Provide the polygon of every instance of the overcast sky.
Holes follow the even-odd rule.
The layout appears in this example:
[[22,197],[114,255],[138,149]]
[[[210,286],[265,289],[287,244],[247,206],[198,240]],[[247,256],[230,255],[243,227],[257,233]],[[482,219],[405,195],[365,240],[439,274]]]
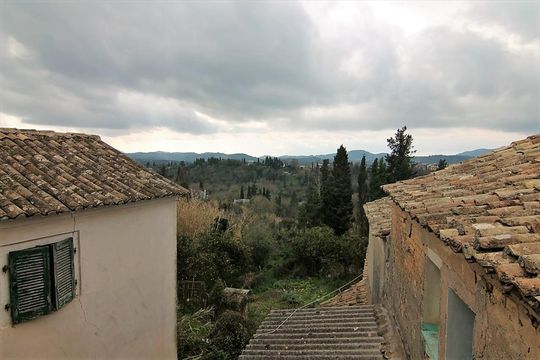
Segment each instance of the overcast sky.
[[0,1],[0,126],[95,133],[123,151],[207,151],[244,152],[255,155],[312,154],[332,152],[342,143],[350,149],[363,149],[374,152],[386,151],[386,140],[401,126],[408,125],[419,154],[452,153],[483,147],[498,147],[540,131],[540,2],[351,2],[86,2]]

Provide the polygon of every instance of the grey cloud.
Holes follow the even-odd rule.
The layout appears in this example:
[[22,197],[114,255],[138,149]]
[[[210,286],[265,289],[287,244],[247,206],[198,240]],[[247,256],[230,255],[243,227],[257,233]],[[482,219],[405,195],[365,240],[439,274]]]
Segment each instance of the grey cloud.
[[486,25],[495,25],[502,26],[510,32],[518,34],[528,41],[540,38],[540,2],[532,0],[527,1],[497,1],[496,3],[482,2],[476,2],[468,12],[468,15]]
[[[24,117],[29,123],[130,130],[161,125],[178,131],[197,134],[224,131],[248,120],[266,121],[278,129],[372,129],[395,128],[404,124],[421,127],[473,126],[534,132],[539,130],[540,73],[537,55],[512,53],[495,40],[482,38],[473,33],[456,33],[445,27],[426,30],[411,41],[367,14],[359,31],[329,44],[321,40],[315,26],[299,4],[279,2],[135,3],[31,3],[5,2],[0,27],[3,44],[11,36],[31,51],[27,59],[12,57],[5,45],[0,51],[1,111]],[[481,5],[486,8],[474,7],[468,14],[477,21],[496,23],[531,39],[540,28],[530,14],[516,7],[508,11],[493,5]],[[358,111],[317,117],[305,115],[305,109],[312,107],[332,108],[339,105],[358,106]],[[342,71],[339,66],[354,54],[361,60],[363,75],[356,77]],[[198,115],[195,110],[225,121],[231,126],[224,127]]]

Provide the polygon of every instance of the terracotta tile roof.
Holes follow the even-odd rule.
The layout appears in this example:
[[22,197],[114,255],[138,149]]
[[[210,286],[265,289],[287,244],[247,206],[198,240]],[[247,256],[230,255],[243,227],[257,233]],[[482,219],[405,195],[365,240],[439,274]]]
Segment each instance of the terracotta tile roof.
[[58,133],[50,131],[22,130],[0,128],[0,221],[22,217],[60,213],[95,207],[121,204],[138,201],[186,194],[187,190],[168,180],[144,168],[119,151],[104,143],[98,136],[68,133]]
[[384,236],[389,235],[392,225],[392,216],[391,211],[392,199],[389,197],[385,197],[365,204],[364,209],[367,217],[369,221],[370,231],[370,235],[380,236]]
[[462,252],[468,261],[475,261],[491,273],[495,273],[508,291],[516,290],[536,311],[540,311],[540,280],[539,276],[540,258],[540,133],[485,155],[425,176],[384,186],[384,189],[401,208],[406,211],[422,225],[434,233],[456,252]]

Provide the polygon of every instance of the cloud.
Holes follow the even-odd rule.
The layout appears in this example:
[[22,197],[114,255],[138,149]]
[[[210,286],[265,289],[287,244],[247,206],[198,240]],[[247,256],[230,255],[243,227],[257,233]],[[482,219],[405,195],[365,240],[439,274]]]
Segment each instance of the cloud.
[[76,127],[123,134],[159,128],[192,135],[288,131],[292,133],[396,129],[404,124],[419,128],[484,128],[525,133],[540,132],[540,48],[538,4],[530,3],[446,3],[444,10],[421,3],[395,7],[377,3],[215,2],[115,3],[107,2],[77,3],[7,2],[3,6],[0,34],[0,112],[21,118],[28,125]]

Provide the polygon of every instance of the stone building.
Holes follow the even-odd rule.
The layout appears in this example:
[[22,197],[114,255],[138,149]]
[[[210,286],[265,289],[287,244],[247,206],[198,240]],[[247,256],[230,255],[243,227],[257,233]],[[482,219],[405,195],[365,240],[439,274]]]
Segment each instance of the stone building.
[[488,154],[422,177],[383,186],[390,197],[364,205],[370,222],[370,235],[367,259],[367,291],[372,302],[383,304],[393,317],[408,356],[413,359],[540,359],[540,135],[534,135]]
[[176,358],[176,199],[188,191],[139,165],[95,136],[30,130],[0,129],[0,269],[0,359],[19,358]]

